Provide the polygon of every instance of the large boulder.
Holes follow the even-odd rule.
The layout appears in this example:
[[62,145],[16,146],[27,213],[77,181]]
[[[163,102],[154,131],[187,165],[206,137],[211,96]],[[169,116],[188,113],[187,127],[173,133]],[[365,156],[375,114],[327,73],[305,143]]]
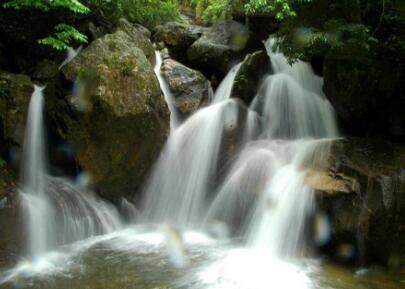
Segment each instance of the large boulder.
[[118,20],[118,21],[114,32],[119,31],[123,31],[129,36],[130,36],[133,42],[133,45],[137,47],[142,50],[146,57],[153,65],[155,62],[155,51],[153,46],[150,40],[151,32],[146,28],[140,25],[133,24],[129,22],[126,19],[122,18]]
[[0,138],[2,140],[4,147],[0,148],[3,150],[7,147],[16,145],[21,146],[23,141],[24,135],[25,120],[30,98],[34,88],[33,84],[28,76],[20,74],[15,74],[3,71],[0,71],[0,121],[1,125]]
[[232,97],[241,98],[248,106],[255,96],[259,88],[259,84],[265,75],[271,73],[271,64],[270,59],[265,50],[261,50],[250,54],[247,54],[242,63],[235,77],[234,84],[232,90]]
[[166,139],[169,127],[169,113],[151,64],[142,49],[138,47],[132,36],[122,30],[118,30],[94,41],[75,58],[63,68],[63,73],[67,80],[73,81],[75,85],[74,94],[67,100],[71,111],[64,116],[56,115],[56,118],[63,119],[66,127],[66,137],[73,145],[76,151],[78,160],[85,170],[90,174],[92,183],[107,197],[114,198],[126,193],[132,192],[143,182],[144,178],[151,167]]
[[358,261],[364,263],[376,262],[382,264],[393,266],[405,265],[405,146],[384,141],[354,138],[336,140],[332,145],[330,157],[328,174],[318,176],[317,181],[312,183],[318,192],[319,206],[329,216],[331,227],[331,240],[332,248],[338,250],[339,246],[349,245],[356,249],[355,255]]
[[175,107],[183,114],[188,114],[194,112],[208,101],[208,96],[210,87],[208,81],[201,72],[189,68],[174,60],[169,58],[164,60],[161,67],[161,71],[175,100]]
[[249,32],[247,28],[240,23],[233,21],[219,21],[209,29],[203,33],[201,37],[190,46],[187,53],[188,55],[188,59],[192,65],[200,69],[218,72],[221,74],[225,74],[232,64],[239,61],[243,58],[246,46],[249,39]]
[[183,63],[187,63],[187,50],[204,32],[208,30],[208,28],[200,26],[181,23],[175,22],[169,22],[165,24],[157,26],[153,38],[155,42],[162,42],[168,49],[172,58],[179,61]]
[[11,170],[7,166],[5,162],[0,157],[0,237],[0,269],[3,268],[9,267],[17,262],[21,252],[21,242],[22,238],[20,236],[18,218],[18,207],[17,186],[15,177]]

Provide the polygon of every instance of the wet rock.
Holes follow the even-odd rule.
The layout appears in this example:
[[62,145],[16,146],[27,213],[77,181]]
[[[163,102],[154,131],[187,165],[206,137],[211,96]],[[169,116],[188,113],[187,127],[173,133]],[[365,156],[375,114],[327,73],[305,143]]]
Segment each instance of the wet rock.
[[243,57],[245,48],[249,38],[249,32],[247,28],[240,23],[233,21],[220,21],[203,33],[201,37],[190,46],[187,53],[189,62],[194,66],[203,70],[209,70],[218,72],[224,74],[229,68],[229,66],[240,60]]
[[[404,93],[405,85],[403,80],[405,77],[405,70],[402,64],[403,60],[396,62],[387,61],[383,59],[376,59],[369,56],[359,57],[342,55],[330,53],[325,59],[324,66],[324,91],[327,97],[331,102],[348,134],[359,136],[382,136],[401,141],[405,139],[405,115],[402,110],[405,105]],[[405,52],[403,58],[405,60]]]
[[179,61],[183,63],[187,63],[187,50],[208,28],[203,27],[195,25],[191,25],[175,22],[169,22],[165,24],[157,26],[153,38],[155,42],[162,42],[169,50],[172,58]]
[[134,43],[132,44],[142,50],[148,60],[154,65],[155,61],[155,51],[152,44],[150,40],[151,35],[150,31],[146,28],[140,25],[133,24],[129,22],[126,19],[123,18],[119,19],[115,29],[115,31],[121,31],[125,32],[130,37]]
[[21,146],[23,141],[26,115],[31,95],[34,88],[33,84],[28,76],[20,74],[15,74],[3,71],[0,71],[0,111],[1,135],[5,146],[16,145]]
[[45,59],[39,63],[36,67],[33,73],[32,77],[35,79],[44,83],[48,82],[48,81],[53,79],[59,72],[59,66],[56,62],[46,59]]
[[314,187],[318,190],[320,207],[327,212],[330,219],[332,232],[332,243],[334,247],[344,244],[352,244],[357,250],[357,262],[366,263],[375,262],[387,265],[394,259],[399,261],[403,266],[405,259],[405,146],[384,141],[355,138],[336,140],[332,146],[329,162],[328,179],[334,179],[330,182],[324,182],[327,178],[319,178]]
[[234,85],[232,91],[232,97],[241,98],[248,106],[255,96],[259,88],[259,84],[263,77],[271,71],[271,65],[269,57],[266,52],[266,51],[262,50],[249,54],[247,54],[240,67],[235,77]]
[[0,161],[0,237],[0,268],[4,268],[9,267],[17,262],[21,251],[21,238],[19,233],[18,215],[17,192],[17,186],[15,176],[1,158]]
[[75,58],[63,68],[63,73],[67,79],[75,82],[74,95],[67,100],[72,113],[57,117],[63,119],[67,128],[66,138],[73,144],[77,154],[78,161],[89,174],[94,185],[106,196],[110,198],[117,198],[128,192],[132,192],[143,182],[144,178],[158,155],[167,137],[169,126],[169,113],[151,64],[132,37],[120,30],[112,34],[108,34],[94,41]]
[[171,92],[175,99],[175,106],[181,113],[186,114],[194,112],[208,101],[209,83],[202,73],[187,67],[176,61],[171,59],[165,59],[161,68],[161,72],[167,83]]

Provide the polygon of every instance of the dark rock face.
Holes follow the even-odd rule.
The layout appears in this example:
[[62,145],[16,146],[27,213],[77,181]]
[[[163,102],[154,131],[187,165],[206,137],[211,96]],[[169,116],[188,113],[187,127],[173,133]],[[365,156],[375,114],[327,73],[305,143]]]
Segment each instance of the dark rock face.
[[0,243],[0,268],[4,268],[12,265],[18,261],[19,255],[21,252],[21,237],[19,237],[18,211],[17,188],[15,177],[11,171],[2,162],[0,169],[0,236],[1,234]]
[[[335,141],[332,145],[328,177],[331,181],[319,181],[318,186],[320,207],[325,211],[331,220],[332,238],[332,246],[349,243],[357,247],[357,261],[363,263],[375,262],[396,267],[405,262],[405,213],[405,146],[384,141],[354,138]],[[327,180],[321,177],[317,180]]]
[[34,89],[33,84],[28,76],[20,74],[16,74],[0,71],[0,111],[1,135],[5,145],[16,145],[21,146],[23,141],[26,115],[31,95]]
[[168,84],[169,88],[175,99],[176,108],[183,114],[188,114],[194,112],[208,101],[209,87],[209,83],[201,72],[191,69],[172,59],[165,59],[161,68],[162,74]]
[[0,69],[4,69],[7,65],[8,61],[7,60],[7,56],[5,50],[5,49],[2,43],[0,41]]
[[255,96],[258,90],[260,82],[265,75],[271,72],[271,65],[269,57],[265,51],[261,50],[247,55],[243,61],[235,77],[234,85],[232,91],[232,97],[241,98],[248,106]]
[[152,165],[167,137],[169,125],[169,112],[159,87],[158,82],[151,65],[142,49],[138,47],[133,37],[124,31],[119,30],[94,41],[75,58],[63,68],[63,73],[67,79],[75,82],[76,92],[69,100],[71,113],[55,116],[63,120],[67,129],[66,137],[73,144],[76,151],[78,160],[85,170],[90,173],[93,184],[107,197],[114,198],[134,190],[142,183],[143,179]]
[[58,75],[59,71],[58,72],[59,66],[56,62],[46,59],[44,59],[37,65],[32,75],[33,79],[35,79],[44,83],[46,83],[54,78]]
[[331,54],[326,57],[324,65],[324,90],[326,95],[331,102],[342,121],[344,127],[349,134],[360,136],[383,136],[397,140],[405,140],[405,116],[403,109],[405,106],[405,84],[403,80],[405,77],[405,68],[399,63],[395,63],[378,59],[358,59],[351,57],[342,57]]
[[246,46],[249,39],[249,32],[247,28],[238,22],[232,21],[220,21],[203,33],[203,35],[188,48],[188,61],[195,67],[202,70],[210,70],[224,74],[229,69],[231,65],[238,61],[243,57]]
[[162,42],[168,48],[170,52],[170,56],[174,59],[179,61],[183,63],[187,63],[187,50],[208,28],[200,26],[194,25],[189,25],[181,23],[174,22],[170,22],[156,27],[156,31],[153,37],[155,42]]

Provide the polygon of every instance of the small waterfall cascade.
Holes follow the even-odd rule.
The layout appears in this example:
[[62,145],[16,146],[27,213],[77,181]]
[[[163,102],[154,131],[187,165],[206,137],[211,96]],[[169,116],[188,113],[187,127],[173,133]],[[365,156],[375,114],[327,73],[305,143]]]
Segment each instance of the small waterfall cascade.
[[240,103],[233,99],[230,99],[233,82],[239,66],[232,68],[215,93],[209,106],[201,109],[188,118],[184,123],[172,131],[165,147],[154,169],[143,194],[145,196],[141,210],[150,221],[160,223],[167,223],[183,227],[198,227],[202,222],[207,203],[207,196],[212,190],[212,184],[217,174],[217,168],[224,131],[235,128],[241,107]]
[[[322,93],[322,79],[314,74],[309,64],[299,61],[290,67],[282,53],[272,51],[273,40],[269,40],[266,45],[272,64],[274,73],[265,79],[250,107],[250,112],[254,111],[260,116],[259,125],[250,124],[246,127],[259,127],[260,132],[257,139],[252,138],[246,141],[218,192],[205,220],[206,226],[214,222],[221,222],[240,229],[239,233],[246,238],[250,247],[262,250],[269,254],[278,258],[289,258],[304,251],[304,233],[306,224],[313,209],[313,191],[305,182],[307,169],[324,170],[330,147],[329,139],[339,136],[332,107]],[[256,119],[247,117],[247,121],[250,122]],[[256,204],[252,206],[246,204]]]
[[51,220],[47,214],[49,212],[50,202],[45,192],[46,188],[44,140],[43,121],[43,93],[44,87],[36,86],[35,84],[33,93],[29,105],[25,138],[24,145],[24,162],[21,170],[22,174],[20,178],[21,188],[20,196],[22,201],[23,208],[24,220],[28,234],[28,243],[27,250],[29,255],[34,256],[45,252],[51,242],[49,239],[51,226]]
[[26,132],[24,143],[20,185],[21,210],[27,234],[27,254],[31,257],[36,257],[53,249],[57,246],[86,238],[95,235],[114,231],[120,227],[119,215],[113,206],[99,199],[91,192],[80,190],[68,181],[63,179],[49,176],[46,171],[45,140],[43,117],[43,110],[44,100],[43,93],[44,87],[35,86],[28,109]]
[[67,54],[66,58],[60,65],[58,69],[60,70],[60,69],[72,60],[79,54],[82,49],[82,46],[80,46],[76,49],[75,49],[72,47],[68,47],[67,50]]
[[180,121],[179,117],[178,112],[175,106],[175,100],[166,81],[163,77],[161,73],[161,68],[163,61],[160,51],[156,50],[155,52],[156,62],[154,69],[154,72],[158,79],[159,84],[163,93],[170,112],[170,126],[171,130],[176,129],[174,128],[178,127]]

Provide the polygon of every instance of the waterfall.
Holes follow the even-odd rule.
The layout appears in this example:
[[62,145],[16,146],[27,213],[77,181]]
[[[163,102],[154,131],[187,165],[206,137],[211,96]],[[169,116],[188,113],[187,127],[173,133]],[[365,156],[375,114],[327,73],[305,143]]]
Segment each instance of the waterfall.
[[44,87],[35,86],[29,106],[23,152],[23,159],[21,171],[20,186],[21,211],[26,229],[27,239],[27,254],[32,257],[36,257],[53,249],[58,245],[66,244],[95,235],[114,231],[120,227],[119,214],[113,206],[99,199],[91,192],[76,187],[68,181],[60,178],[55,178],[48,175],[46,169],[45,144],[45,138],[43,118],[43,110],[44,100],[43,93]]
[[72,60],[79,54],[82,49],[82,46],[80,46],[76,49],[75,49],[72,47],[68,47],[67,50],[67,54],[66,58],[60,65],[58,69],[60,70],[60,69]]
[[82,48],[81,44],[77,49],[75,49],[72,47],[68,47],[67,50],[67,55],[65,59],[60,65],[58,68],[59,70],[64,66],[71,61],[79,54],[82,49]]
[[150,221],[157,222],[165,222],[184,227],[197,227],[202,223],[203,217],[208,205],[207,197],[212,189],[212,184],[217,174],[217,169],[223,135],[228,130],[235,129],[241,104],[234,99],[230,99],[231,91],[238,66],[232,68],[219,87],[212,98],[212,103],[207,107],[201,109],[188,118],[183,124],[171,131],[169,138],[146,186],[143,193],[144,197],[141,210]]
[[177,109],[175,105],[175,100],[166,81],[163,77],[161,73],[161,66],[163,62],[161,53],[157,50],[155,51],[156,63],[154,68],[154,72],[157,77],[160,86],[167,104],[170,112],[170,126],[171,130],[175,129],[179,124],[179,120],[180,121]]
[[21,170],[21,190],[20,195],[22,202],[22,212],[28,234],[28,242],[27,251],[31,256],[38,255],[45,252],[52,240],[49,239],[51,227],[51,220],[47,214],[49,212],[50,202],[45,191],[46,187],[44,142],[43,119],[43,93],[44,87],[35,86],[29,105],[23,155],[24,161]]
[[239,232],[247,239],[249,246],[263,250],[275,257],[286,258],[292,257],[305,250],[304,237],[305,227],[310,214],[313,209],[313,190],[305,183],[305,169],[310,168],[323,169],[328,156],[330,143],[329,139],[338,136],[334,113],[332,107],[322,93],[322,79],[314,74],[309,64],[299,61],[292,66],[288,64],[286,58],[280,53],[272,51],[273,40],[269,40],[266,45],[272,64],[274,73],[265,79],[249,109],[260,115],[259,125],[253,123],[257,119],[247,117],[248,127],[258,127],[260,132],[256,140],[252,136],[244,145],[218,192],[205,219],[206,226],[218,221],[239,228]]
[[[314,74],[309,64],[300,61],[290,66],[283,54],[272,51],[273,40],[269,40],[266,45],[274,73],[265,78],[249,109],[231,97],[233,84],[241,64],[235,65],[220,84],[208,107],[199,110],[181,125],[173,130],[145,188],[141,210],[148,220],[157,223],[167,223],[184,228],[197,228],[204,225],[209,232],[213,228],[221,227],[243,236],[250,247],[264,249],[270,254],[281,258],[293,256],[304,250],[303,240],[306,222],[313,208],[313,191],[305,182],[305,169],[313,167],[319,169],[326,160],[330,142],[326,139],[338,136],[333,109],[322,92],[322,79]],[[232,134],[232,128],[243,135],[236,141],[230,168],[224,178],[217,175],[223,174],[224,145],[227,141],[227,135]]]

